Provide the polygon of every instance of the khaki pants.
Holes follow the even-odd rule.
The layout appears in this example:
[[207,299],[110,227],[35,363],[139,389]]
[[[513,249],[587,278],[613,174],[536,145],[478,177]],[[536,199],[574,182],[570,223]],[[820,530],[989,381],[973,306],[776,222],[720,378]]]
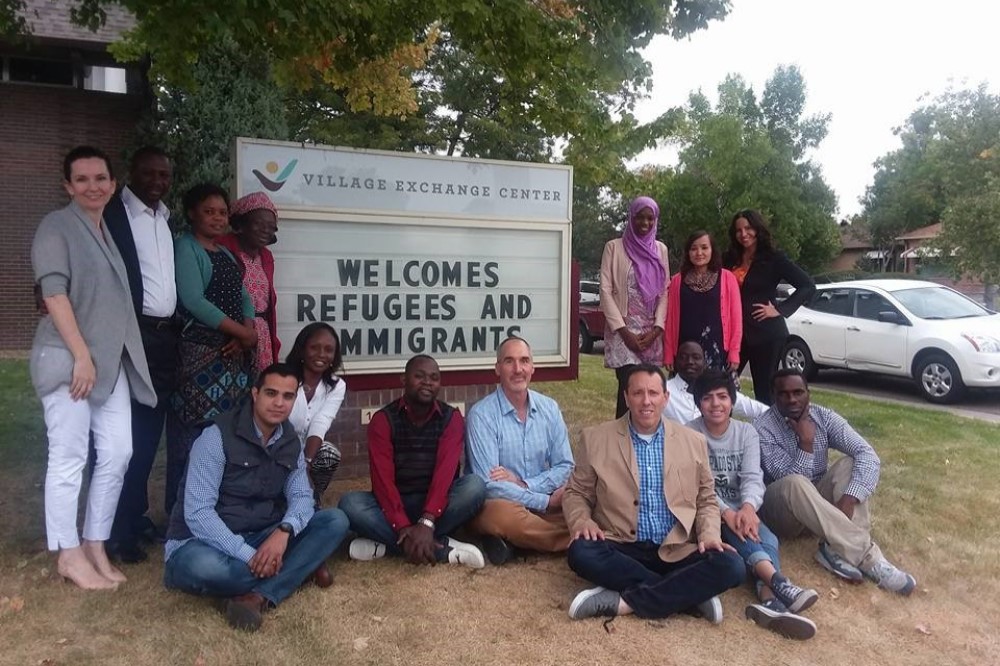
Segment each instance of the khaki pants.
[[767,488],[759,514],[760,519],[781,538],[796,537],[807,531],[830,544],[831,548],[853,565],[865,569],[883,556],[880,549],[872,540],[870,534],[871,523],[868,502],[863,500],[856,506],[851,520],[833,504],[843,493],[850,481],[854,462],[850,456],[844,456],[828,469],[827,473],[815,485],[803,475],[789,475],[770,484]]
[[562,512],[551,514],[536,514],[522,505],[507,500],[491,499],[486,501],[480,513],[469,525],[472,530],[478,533],[500,537],[519,548],[551,553],[567,551],[571,540],[569,530]]

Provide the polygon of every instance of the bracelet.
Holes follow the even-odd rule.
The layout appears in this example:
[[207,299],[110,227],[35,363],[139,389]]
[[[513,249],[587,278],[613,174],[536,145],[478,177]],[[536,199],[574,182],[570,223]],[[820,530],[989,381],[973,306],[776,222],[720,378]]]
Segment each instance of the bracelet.
[[435,524],[433,520],[423,517],[421,517],[417,522],[433,530],[435,529]]

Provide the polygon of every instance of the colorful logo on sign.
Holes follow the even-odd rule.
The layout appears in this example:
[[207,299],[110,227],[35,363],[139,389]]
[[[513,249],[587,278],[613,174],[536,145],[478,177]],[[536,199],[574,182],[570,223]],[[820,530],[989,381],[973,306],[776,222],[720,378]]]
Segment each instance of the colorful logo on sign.
[[275,192],[281,189],[289,177],[293,172],[297,164],[297,159],[293,159],[279,171],[279,164],[274,161],[270,161],[266,164],[264,170],[270,175],[266,175],[257,169],[251,171],[267,191]]

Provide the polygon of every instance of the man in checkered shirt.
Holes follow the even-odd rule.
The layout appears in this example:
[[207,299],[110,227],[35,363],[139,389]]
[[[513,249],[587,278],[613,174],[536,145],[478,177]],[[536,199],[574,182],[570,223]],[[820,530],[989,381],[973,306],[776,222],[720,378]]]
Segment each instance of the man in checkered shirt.
[[[840,416],[831,410],[811,404],[807,382],[799,371],[779,370],[771,380],[775,407],[753,421],[761,442],[761,464],[768,487],[758,516],[781,538],[794,537],[808,531],[821,540],[815,558],[819,564],[836,575],[851,582],[860,582],[867,577],[882,588],[908,596],[917,584],[914,577],[891,564],[871,538],[868,498],[874,493],[880,475],[880,460],[871,445]],[[831,465],[827,465],[830,448],[846,454]]]

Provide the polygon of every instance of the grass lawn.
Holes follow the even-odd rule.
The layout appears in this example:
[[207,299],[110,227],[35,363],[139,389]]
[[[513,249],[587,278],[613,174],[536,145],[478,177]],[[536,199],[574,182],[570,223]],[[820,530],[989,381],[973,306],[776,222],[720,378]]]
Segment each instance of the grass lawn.
[[[802,643],[782,640],[743,619],[743,609],[753,599],[749,586],[723,596],[726,620],[720,627],[686,616],[653,623],[630,617],[617,619],[606,631],[599,620],[572,622],[565,613],[572,595],[584,586],[559,557],[531,557],[504,567],[473,571],[451,567],[417,568],[395,560],[355,564],[339,553],[332,563],[335,585],[324,592],[308,585],[265,619],[263,630],[254,636],[231,631],[209,602],[162,589],[162,551],[155,550],[149,563],[124,568],[129,582],[113,593],[86,593],[56,580],[53,558],[44,551],[42,492],[46,453],[41,408],[30,387],[25,360],[1,360],[0,377],[0,664],[436,664],[704,664],[957,664],[998,663],[997,618],[1000,613],[1000,427],[942,413],[815,391],[813,401],[836,409],[873,443],[883,459],[882,479],[873,503],[874,535],[888,556],[918,577],[918,590],[907,600],[882,592],[871,585],[843,586],[812,561],[815,542],[802,538],[782,545],[784,568],[797,583],[818,589],[822,600],[808,613],[820,629],[815,639]],[[582,357],[580,381],[535,385],[560,402],[575,443],[581,428],[612,416],[615,379],[596,356]],[[367,486],[363,481],[336,481],[325,501],[331,505],[344,490]],[[156,467],[153,498],[162,495],[162,466]]]

